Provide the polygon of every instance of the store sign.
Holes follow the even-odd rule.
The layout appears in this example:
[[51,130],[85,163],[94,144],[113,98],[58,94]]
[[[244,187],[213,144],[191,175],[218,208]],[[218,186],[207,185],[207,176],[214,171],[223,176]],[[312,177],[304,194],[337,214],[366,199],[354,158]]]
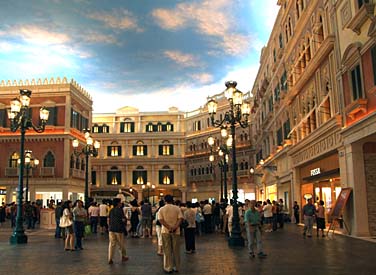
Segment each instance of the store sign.
[[320,168],[316,168],[310,171],[311,172],[311,176],[319,175],[321,172]]
[[6,189],[0,189],[0,195],[6,195]]

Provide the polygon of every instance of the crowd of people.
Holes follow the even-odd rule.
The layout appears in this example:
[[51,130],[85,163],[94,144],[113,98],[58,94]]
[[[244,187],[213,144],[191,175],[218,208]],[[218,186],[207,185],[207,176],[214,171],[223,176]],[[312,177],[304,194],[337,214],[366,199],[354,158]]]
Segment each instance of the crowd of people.
[[[86,210],[81,200],[59,202],[55,205],[53,199],[49,203],[48,208],[54,209],[56,222],[55,238],[64,238],[64,250],[69,251],[83,250],[83,240],[85,233],[107,235],[109,240],[108,263],[113,265],[113,259],[116,246],[120,252],[122,261],[128,261],[124,240],[125,237],[136,238],[152,238],[154,227],[157,240],[157,254],[164,257],[163,268],[167,274],[180,270],[180,237],[184,234],[185,246],[185,253],[192,254],[196,252],[196,237],[203,234],[222,233],[232,237],[233,203],[231,199],[228,205],[224,199],[220,203],[207,200],[195,203],[174,201],[172,195],[166,195],[156,206],[152,206],[148,200],[139,202],[135,199],[128,203],[122,202],[119,197],[112,200],[103,200],[101,204],[92,201]],[[285,208],[283,199],[276,201],[267,200],[263,202],[246,200],[244,204],[238,202],[238,210],[242,235],[247,241],[247,245],[250,256],[266,257],[262,244],[262,236],[264,232],[269,233],[283,228],[285,220],[290,221],[290,217],[284,213]],[[304,223],[303,235],[311,238],[314,220],[317,224],[317,237],[320,232],[324,238],[325,222],[325,210],[323,201],[318,201],[316,206],[312,203],[312,199],[308,199],[307,204],[301,209],[295,200],[293,207],[293,221],[298,224],[302,215]],[[33,229],[40,218],[40,206],[35,203],[25,202],[23,206],[25,224],[28,229]],[[13,203],[8,205],[2,203],[0,210],[0,225],[8,219],[12,221],[10,226],[14,227],[17,213],[17,205]]]

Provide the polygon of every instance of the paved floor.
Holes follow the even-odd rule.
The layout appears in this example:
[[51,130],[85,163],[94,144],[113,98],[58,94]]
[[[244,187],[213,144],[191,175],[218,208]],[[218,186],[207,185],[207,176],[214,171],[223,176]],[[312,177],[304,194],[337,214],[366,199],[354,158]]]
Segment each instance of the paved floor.
[[[223,275],[238,274],[375,274],[376,262],[376,244],[374,243],[342,236],[336,236],[332,238],[310,238],[304,239],[301,234],[301,228],[294,225],[286,225],[284,229],[276,232],[264,234],[264,243],[265,251],[268,255],[266,259],[249,258],[245,248],[232,249],[228,247],[225,237],[220,234],[213,234],[197,237],[197,254],[184,254],[182,244],[182,266],[179,274],[219,274]],[[120,263],[120,259],[116,258],[112,266],[107,264],[107,253],[108,241],[107,236],[93,235],[84,240],[84,250],[77,252],[64,252],[62,240],[53,238],[53,231],[43,230],[26,231],[30,241],[25,245],[9,245],[10,229],[0,228],[0,274],[12,275],[17,274],[112,274],[128,274],[132,275],[143,274],[162,274],[162,257],[156,255],[156,239],[126,239],[128,253],[130,260],[125,263]]]

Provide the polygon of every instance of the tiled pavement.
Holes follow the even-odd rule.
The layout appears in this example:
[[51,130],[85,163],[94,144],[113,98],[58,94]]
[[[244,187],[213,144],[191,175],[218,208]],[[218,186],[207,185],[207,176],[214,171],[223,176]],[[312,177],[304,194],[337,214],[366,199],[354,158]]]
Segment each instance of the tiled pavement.
[[[301,228],[294,225],[286,225],[284,229],[276,232],[263,234],[265,251],[268,255],[266,259],[249,258],[245,248],[229,248],[224,236],[220,234],[211,234],[198,237],[196,242],[197,254],[183,254],[183,241],[181,254],[182,264],[179,274],[219,274],[223,275],[236,274],[376,274],[376,243],[336,235],[334,238],[310,238],[304,239],[301,234]],[[107,264],[108,237],[99,235],[88,237],[84,242],[84,250],[77,252],[64,252],[63,247],[63,240],[54,239],[52,231],[44,230],[26,231],[30,241],[25,245],[10,245],[8,241],[11,233],[10,229],[0,228],[0,274],[10,275],[17,274],[111,274],[128,274],[132,275],[143,274],[162,274],[162,257],[156,255],[156,239],[126,239],[126,244],[130,261],[121,264],[119,258],[115,258],[113,266]]]

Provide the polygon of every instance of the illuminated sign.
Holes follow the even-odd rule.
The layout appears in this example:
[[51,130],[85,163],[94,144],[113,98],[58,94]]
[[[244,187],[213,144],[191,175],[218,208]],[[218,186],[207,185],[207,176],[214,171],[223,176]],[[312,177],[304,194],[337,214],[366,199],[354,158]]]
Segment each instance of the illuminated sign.
[[319,175],[321,172],[320,168],[316,168],[310,171],[311,175],[312,176]]
[[0,195],[6,195],[6,189],[0,189]]

